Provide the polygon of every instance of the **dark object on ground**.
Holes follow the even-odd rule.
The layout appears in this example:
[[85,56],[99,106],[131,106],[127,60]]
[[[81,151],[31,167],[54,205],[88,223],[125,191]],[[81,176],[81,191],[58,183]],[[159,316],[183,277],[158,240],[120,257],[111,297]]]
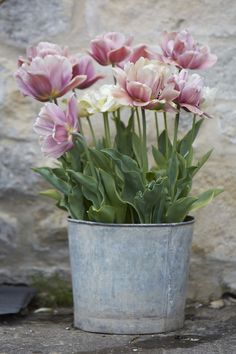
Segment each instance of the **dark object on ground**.
[[19,313],[22,309],[25,309],[30,302],[34,296],[36,292],[35,289],[27,286],[2,285],[0,285],[0,315],[13,314]]
[[226,302],[223,308],[217,309],[199,304],[193,304],[186,309],[186,316],[185,327],[181,330],[164,334],[142,335],[138,336],[118,335],[107,335],[85,332],[75,329],[72,324],[73,320],[73,314],[72,309],[59,309],[49,312],[44,312],[32,313],[26,316],[19,315],[5,316],[0,321],[0,353],[15,354],[129,354],[133,353],[152,354],[236,354],[236,304],[227,305]]

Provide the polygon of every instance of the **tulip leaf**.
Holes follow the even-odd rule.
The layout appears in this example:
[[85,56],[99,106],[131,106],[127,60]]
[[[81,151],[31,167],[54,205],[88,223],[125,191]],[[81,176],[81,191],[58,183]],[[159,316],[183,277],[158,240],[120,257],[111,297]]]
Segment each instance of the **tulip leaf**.
[[133,157],[133,153],[131,141],[131,134],[133,123],[133,115],[131,115],[127,126],[120,120],[116,118],[115,120],[117,131],[117,133],[115,137],[115,144],[118,151],[123,154]]
[[116,222],[119,223],[123,223],[125,219],[127,206],[125,202],[123,201],[122,200],[117,190],[115,182],[113,178],[109,174],[102,170],[99,170],[100,174],[103,185],[103,186],[105,193],[105,204],[108,204],[114,207],[116,216]]
[[61,195],[57,190],[53,189],[47,189],[49,190],[40,191],[39,194],[50,198],[55,200],[58,201],[61,199]]
[[132,136],[132,146],[135,158],[140,168],[142,167],[142,142],[141,140],[136,133],[133,133]]
[[38,173],[42,176],[52,185],[61,192],[66,195],[69,195],[70,191],[70,187],[68,183],[67,183],[63,180],[57,177],[57,176],[54,172],[55,170],[58,171],[59,169],[54,169],[54,170],[48,167],[43,167],[39,168],[34,168],[33,170],[37,173]]
[[109,173],[112,173],[113,171],[112,163],[108,156],[103,152],[93,148],[90,148],[89,151],[91,157],[95,166],[96,167],[105,171]]
[[190,210],[193,211],[194,211],[205,206],[210,202],[212,201],[212,199],[224,191],[224,190],[219,188],[217,189],[211,189],[205,192],[204,192],[197,197],[197,199],[192,205]]
[[198,162],[196,167],[194,171],[193,172],[193,176],[196,175],[196,174],[207,161],[211,155],[213,151],[213,149],[209,150],[206,154],[205,153],[202,157]]
[[163,184],[165,181],[165,179],[158,179],[160,180],[150,182],[148,186],[146,188],[143,193],[140,190],[137,194],[134,199],[134,204],[139,216],[142,223],[152,223],[153,211],[154,207],[155,207],[160,203],[162,190],[163,190]]
[[82,220],[84,219],[85,209],[84,204],[82,191],[80,186],[77,186],[73,188],[69,196],[68,197],[68,204],[71,217],[77,219]]
[[94,206],[89,207],[88,214],[89,220],[97,222],[108,223],[114,223],[115,221],[115,210],[112,206],[108,205],[103,205],[99,208],[95,208]]
[[201,120],[196,121],[193,127],[188,132],[178,143],[178,149],[179,153],[183,156],[186,156],[192,146],[193,143],[196,138],[199,131],[201,125],[204,119],[199,119]]
[[174,198],[175,191],[176,187],[176,184],[178,176],[179,170],[179,163],[176,155],[173,153],[171,157],[168,162],[167,172],[168,180],[168,184],[172,201]]
[[[171,155],[172,151],[172,145],[170,140],[168,136],[168,132],[165,131],[167,130],[163,130],[161,134],[159,135],[158,140],[158,148],[161,153],[167,158]],[[166,138],[167,140],[167,145],[166,142]],[[167,150],[168,148],[168,152]]]
[[167,162],[166,157],[154,146],[152,146],[152,153],[155,161],[157,165],[160,169],[162,169],[166,168]]
[[166,218],[166,222],[176,223],[178,222],[182,222],[185,218],[191,209],[192,204],[198,199],[193,197],[187,196],[189,197],[184,197],[177,200],[170,204],[170,205],[167,210]]
[[96,208],[98,208],[101,204],[102,200],[102,196],[99,189],[99,185],[98,180],[97,181],[94,177],[78,172],[76,172],[72,170],[68,170],[68,173],[77,180],[80,184],[82,188],[82,192],[84,196],[86,199],[91,201],[95,207]]

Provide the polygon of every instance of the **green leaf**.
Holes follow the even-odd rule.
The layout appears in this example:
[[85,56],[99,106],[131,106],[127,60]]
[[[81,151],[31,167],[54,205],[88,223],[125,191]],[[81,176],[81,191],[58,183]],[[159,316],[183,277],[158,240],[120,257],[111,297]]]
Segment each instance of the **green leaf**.
[[193,176],[196,175],[196,174],[207,161],[211,155],[213,151],[213,149],[212,149],[209,151],[204,155],[202,157],[198,162],[196,167],[193,172]]
[[75,219],[84,220],[85,209],[83,201],[83,195],[80,186],[77,186],[73,188],[72,191],[68,197],[68,204],[71,217]]
[[168,162],[167,172],[169,189],[172,200],[174,199],[174,196],[176,188],[176,184],[178,176],[179,170],[179,163],[176,154],[173,153],[171,157]]
[[205,206],[212,201],[212,199],[216,197],[218,195],[224,191],[225,190],[218,188],[220,189],[211,189],[201,194],[197,197],[197,199],[192,205],[190,210],[193,211],[194,211]]
[[154,146],[152,146],[152,153],[155,161],[157,165],[160,169],[162,169],[166,168],[167,164],[167,161],[164,155]]
[[158,206],[161,200],[161,194],[163,190],[163,183],[165,182],[166,178],[164,179],[160,179],[156,181],[153,181],[148,185],[143,193],[140,190],[137,194],[134,199],[134,204],[139,216],[141,224],[142,223],[152,223],[153,211],[154,207]]
[[131,145],[132,137],[133,115],[129,118],[129,122],[127,126],[120,120],[119,119],[115,119],[117,133],[115,137],[115,144],[117,148],[118,151],[123,154],[133,157],[132,144]]
[[49,190],[40,191],[39,194],[50,198],[55,200],[58,201],[61,199],[61,195],[57,190],[53,189],[47,189]]
[[196,138],[197,135],[199,131],[201,125],[204,119],[199,119],[201,120],[196,121],[194,126],[193,129],[194,130],[190,129],[186,135],[179,141],[178,146],[178,150],[182,156],[185,156],[189,151],[192,146],[192,144]]
[[51,184],[57,189],[64,194],[69,195],[70,191],[70,187],[68,183],[57,177],[57,176],[54,172],[60,169],[54,169],[54,170],[48,167],[42,167],[40,168],[34,168],[33,170],[37,173],[38,173],[42,176]]
[[110,158],[102,151],[92,148],[89,149],[90,154],[95,166],[96,167],[105,171],[109,173],[110,175],[113,171],[113,167]]
[[72,171],[74,170],[68,170],[68,173],[72,176],[79,182],[82,187],[82,192],[85,198],[91,201],[95,207],[96,208],[98,208],[101,204],[102,200],[102,196],[99,189],[99,182],[93,177],[88,175],[84,175],[83,173]]
[[76,146],[72,148],[72,149],[67,152],[67,154],[69,157],[71,165],[71,169],[78,172],[82,172],[82,166],[80,152],[81,154],[80,148],[79,150]]
[[114,223],[115,221],[115,210],[112,206],[108,205],[102,205],[101,207],[97,209],[93,206],[90,207],[88,211],[88,216],[90,221],[100,222],[105,223]]
[[134,202],[134,198],[139,191],[144,192],[144,178],[139,167],[138,166],[135,160],[131,159],[129,156],[121,154],[115,150],[111,149],[104,149],[103,151],[111,158],[119,169],[121,173],[123,181],[121,196],[122,200],[129,203],[134,207],[133,200]]
[[108,204],[114,207],[116,216],[115,218],[117,223],[123,223],[125,219],[126,215],[127,203],[123,202],[119,193],[117,190],[114,179],[109,174],[102,170],[98,171],[100,172],[101,179],[103,183],[103,187],[105,192],[105,204]]
[[132,146],[135,158],[140,168],[142,167],[142,142],[140,138],[136,133],[133,133],[132,136]]
[[171,204],[168,208],[166,216],[166,222],[175,223],[183,221],[191,209],[191,207],[193,204],[197,199],[198,198],[190,197],[183,197],[185,198],[181,198]]
[[168,155],[170,156],[172,152],[172,145],[170,140],[168,136],[168,132],[165,131],[167,130],[163,130],[161,134],[159,135],[158,140],[158,148],[161,153],[166,157],[169,157],[167,156],[166,145],[166,135],[167,133],[167,137],[168,145],[167,143],[168,149]]

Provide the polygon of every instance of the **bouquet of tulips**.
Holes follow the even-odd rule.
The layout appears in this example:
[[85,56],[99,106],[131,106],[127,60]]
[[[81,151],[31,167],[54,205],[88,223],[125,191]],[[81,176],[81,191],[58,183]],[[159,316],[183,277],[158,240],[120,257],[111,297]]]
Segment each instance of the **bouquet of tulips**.
[[[209,158],[211,150],[198,160],[194,158],[193,143],[205,118],[210,117],[205,110],[216,90],[204,86],[203,77],[189,71],[210,68],[216,61],[216,56],[211,54],[208,47],[200,47],[187,31],[162,33],[159,51],[143,44],[132,46],[133,37],[125,38],[124,34],[112,32],[96,37],[90,44],[90,49],[86,55],[71,55],[67,48],[51,43],[43,42],[27,50],[27,58],[20,57],[15,77],[19,88],[23,95],[32,97],[41,102],[46,102],[40,111],[34,126],[35,132],[39,134],[42,153],[58,160],[54,167],[43,167],[34,169],[54,187],[41,193],[54,199],[58,207],[66,210],[71,218],[106,223],[164,223],[184,221],[189,213],[204,206],[223,190],[211,189],[197,196],[190,195],[193,178]],[[111,66],[114,84],[107,84],[93,90],[85,90],[105,76],[96,75],[92,59],[103,66]],[[148,152],[147,144],[147,114],[155,123],[156,142]],[[189,113],[192,128],[179,138],[179,121],[184,111]],[[100,136],[94,131],[93,116],[99,114],[104,128],[104,134]],[[85,123],[90,128],[90,134],[84,134]],[[173,120],[174,132],[169,132]]]

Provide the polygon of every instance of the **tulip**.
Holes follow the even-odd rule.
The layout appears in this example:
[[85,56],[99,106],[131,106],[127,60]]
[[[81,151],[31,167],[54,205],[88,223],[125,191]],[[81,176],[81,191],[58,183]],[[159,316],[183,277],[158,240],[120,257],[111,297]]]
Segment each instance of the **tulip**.
[[177,67],[181,68],[198,69],[204,69],[208,68],[212,66],[216,63],[217,59],[215,55],[211,54],[208,47],[201,47],[195,42],[190,34],[186,31],[182,31],[180,32],[164,32],[163,37],[161,43],[162,55],[158,58],[165,62],[174,63]]
[[174,83],[166,84],[171,74],[167,65],[155,61],[151,61],[142,57],[135,63],[127,63],[124,68],[124,70],[117,68],[113,69],[117,82],[117,86],[113,91],[113,95],[120,104],[138,107],[139,106],[150,109],[157,109],[164,106],[167,108],[172,106],[172,101],[178,96],[179,92],[174,89]]
[[131,54],[122,62],[118,64],[118,67],[124,68],[124,65],[128,62],[136,63],[141,57],[148,59],[155,59],[156,57],[156,53],[153,52],[147,45],[143,44],[139,44],[133,48]]
[[204,99],[203,93],[204,91],[204,85],[202,77],[196,74],[189,75],[189,71],[182,69],[179,74],[173,76],[169,81],[169,83],[175,83],[175,89],[180,92],[178,97],[176,97],[175,101],[178,105],[186,110],[194,113],[200,116],[204,115],[207,116],[207,114],[203,112],[200,108],[200,106]]
[[86,75],[86,79],[80,84],[79,84],[77,88],[82,89],[88,88],[100,79],[104,78],[104,76],[102,75],[95,75],[95,72],[93,64],[91,58],[87,55],[85,55],[81,57],[77,59],[77,60],[73,66],[73,77],[79,76],[82,75]]
[[30,64],[24,63],[17,71],[15,75],[18,86],[21,92],[26,96],[30,96],[42,102],[48,101],[62,96],[69,91],[75,88],[85,80],[86,76],[82,75],[73,77],[71,62],[66,58],[58,55],[48,55],[43,58],[39,57],[34,58]]
[[53,103],[46,103],[40,111],[39,115],[34,125],[34,129],[36,133],[40,135],[41,139],[41,149],[45,156],[56,158],[58,158],[73,147],[72,133],[78,132],[78,128],[77,111],[76,107],[77,103],[73,95],[68,103],[67,111],[65,112],[57,105]]
[[30,64],[32,60],[36,57],[40,57],[43,58],[47,55],[58,55],[62,56],[67,57],[69,56],[68,49],[67,47],[61,47],[58,45],[53,43],[47,42],[41,42],[35,47],[31,47],[27,48],[26,53],[27,59],[23,58],[24,57],[19,57],[18,62],[18,66],[20,66],[24,63],[26,63]]
[[102,113],[107,112],[113,112],[120,108],[121,106],[113,96],[113,91],[115,87],[114,85],[102,85],[98,90],[94,91],[89,91],[84,94],[78,101],[78,109],[79,115],[80,117],[84,117],[100,112]]
[[128,57],[131,52],[131,50],[129,47],[133,39],[131,36],[127,40],[122,33],[116,32],[110,32],[100,36],[98,36],[93,40],[92,40],[90,44],[91,50],[89,53],[99,64],[105,66],[111,64],[115,65],[123,61]]

